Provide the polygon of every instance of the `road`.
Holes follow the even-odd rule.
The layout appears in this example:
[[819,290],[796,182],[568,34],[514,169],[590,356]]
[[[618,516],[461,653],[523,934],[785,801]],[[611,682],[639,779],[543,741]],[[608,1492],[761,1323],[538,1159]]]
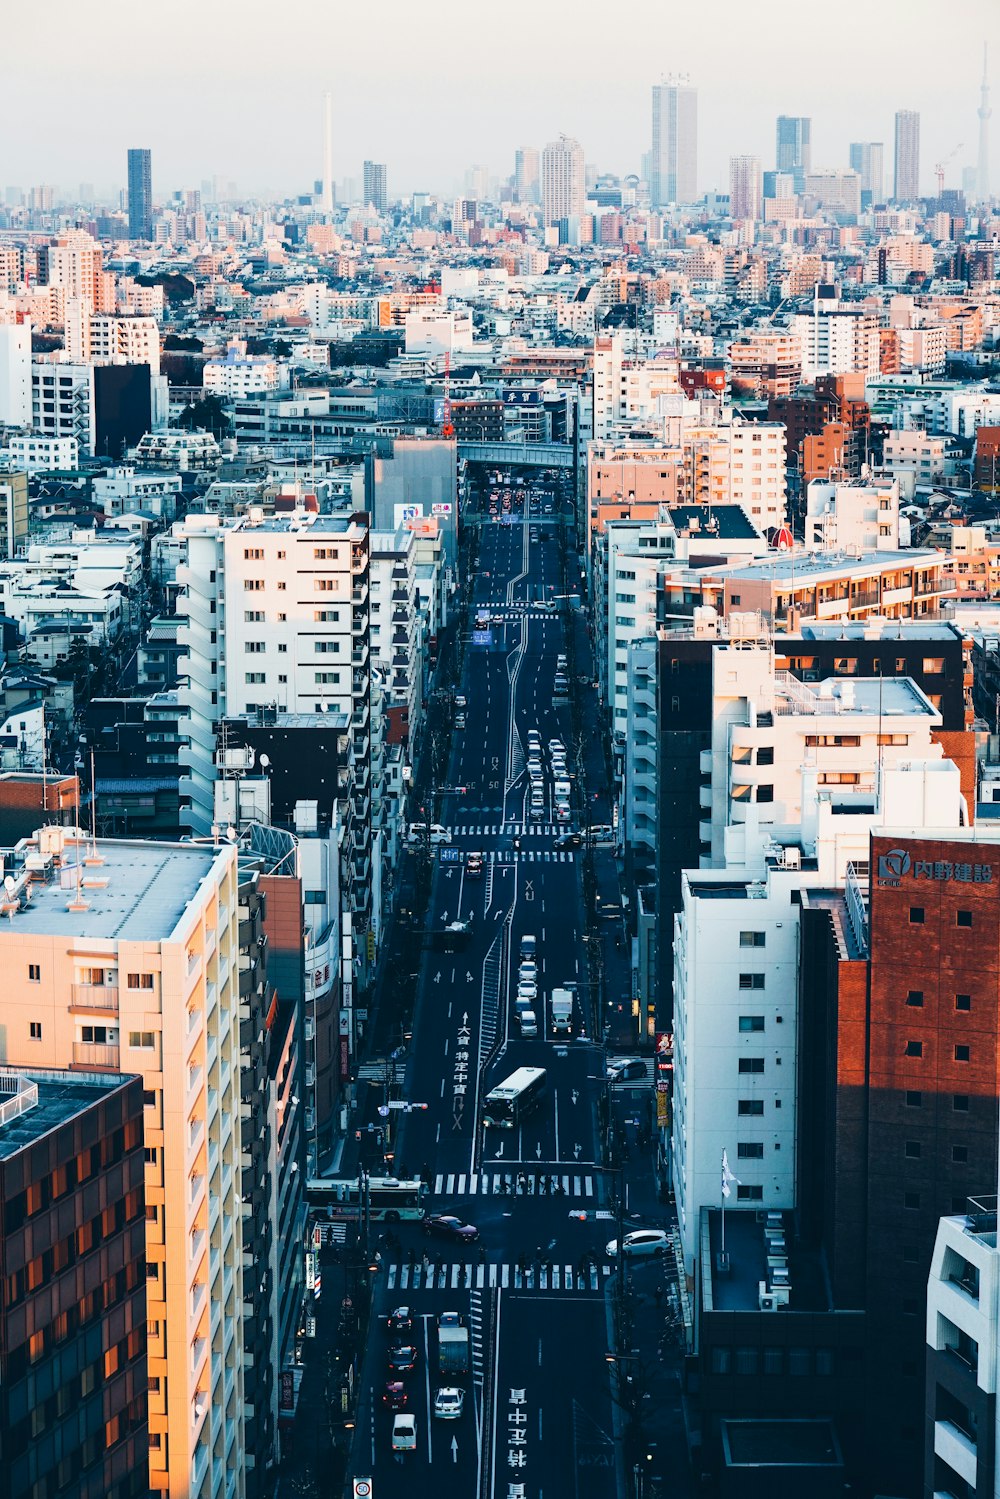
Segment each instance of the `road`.
[[[441,1492],[487,1499],[533,1499],[544,1494],[594,1499],[614,1492],[615,1449],[608,1364],[608,1285],[614,1274],[604,1248],[615,1232],[604,1174],[597,1168],[598,1102],[605,1086],[603,1045],[590,1035],[579,851],[555,846],[570,825],[556,821],[550,758],[544,750],[544,807],[532,821],[527,763],[528,731],[563,741],[574,773],[569,702],[555,699],[556,658],[565,648],[558,530],[573,548],[568,516],[534,501],[528,516],[515,499],[482,526],[477,575],[465,630],[465,729],[455,731],[448,782],[438,814],[452,841],[435,849],[428,926],[439,931],[455,919],[472,922],[466,944],[454,953],[428,943],[417,979],[416,1011],[401,1096],[428,1108],[404,1116],[394,1143],[394,1172],[428,1179],[430,1213],[456,1215],[481,1231],[476,1246],[425,1237],[419,1223],[401,1223],[392,1251],[383,1242],[349,1472],[371,1478],[376,1499]],[[380,1407],[389,1341],[384,1318],[399,1303],[411,1307],[416,1327],[417,1367],[407,1378],[409,1409],[417,1418],[417,1451],[392,1454],[392,1416]],[[456,1421],[432,1419],[436,1374],[436,1317],[443,1311],[459,1311],[470,1327],[472,1354],[465,1413]],[[545,1068],[546,1084],[539,1106],[510,1130],[481,1127],[483,1097],[490,1088],[523,1064]],[[512,1004],[523,937],[536,937],[538,970],[538,1037],[522,1040]],[[552,1035],[549,1004],[552,988],[579,984],[570,1037]],[[465,873],[470,851],[484,856],[479,876]]]

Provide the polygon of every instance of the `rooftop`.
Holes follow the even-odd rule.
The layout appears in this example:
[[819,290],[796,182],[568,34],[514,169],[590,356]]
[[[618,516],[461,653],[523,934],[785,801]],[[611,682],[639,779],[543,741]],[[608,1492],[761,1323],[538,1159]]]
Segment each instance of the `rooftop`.
[[[231,854],[231,849],[191,844],[175,844],[146,841],[99,839],[93,845],[82,832],[48,826],[7,856],[8,881],[6,896],[0,891],[0,910],[8,917],[13,933],[109,940],[158,941],[169,939],[218,858]],[[33,861],[43,865],[48,854],[52,859],[47,876],[29,877]],[[86,909],[71,911],[79,893]],[[95,847],[99,863],[90,862]]]
[[899,570],[943,564],[943,554],[933,549],[909,549],[897,551],[868,551],[859,555],[827,552],[805,553],[771,553],[757,561],[750,561],[720,569],[727,578],[750,581],[770,579],[774,582],[793,585],[828,578],[841,578],[845,576],[865,576],[886,570]]
[[786,673],[778,671],[775,675],[774,711],[781,715],[832,716],[843,718],[854,716],[877,717],[921,716],[940,720],[940,713],[910,677],[830,677],[814,684],[804,683]]
[[725,1213],[725,1244],[729,1262],[729,1271],[721,1275],[718,1270],[718,1256],[721,1249],[721,1215],[718,1209],[702,1209],[702,1232],[703,1306],[705,1312],[718,1311],[760,1312],[760,1286],[770,1289],[772,1275],[769,1260],[774,1261],[765,1236],[773,1218],[786,1246],[779,1256],[785,1260],[788,1297],[786,1311],[824,1312],[834,1309],[824,1261],[816,1251],[803,1248],[796,1242],[792,1213],[765,1213],[757,1209],[728,1207]]
[[[875,617],[866,619],[863,623],[829,622],[802,623],[798,632],[801,639],[858,641],[869,639],[889,642],[893,640],[920,642],[926,640],[955,641],[960,638],[960,632],[952,624],[929,620],[903,620]],[[782,645],[791,643],[791,637],[782,637]]]
[[740,506],[732,503],[708,506],[697,504],[668,506],[670,517],[679,532],[691,530],[693,522],[695,534],[706,539],[742,539],[749,540],[760,539],[759,533]]
[[36,1143],[46,1134],[62,1126],[105,1096],[128,1083],[129,1078],[120,1074],[98,1074],[5,1068],[0,1074],[0,1160],[5,1160]]

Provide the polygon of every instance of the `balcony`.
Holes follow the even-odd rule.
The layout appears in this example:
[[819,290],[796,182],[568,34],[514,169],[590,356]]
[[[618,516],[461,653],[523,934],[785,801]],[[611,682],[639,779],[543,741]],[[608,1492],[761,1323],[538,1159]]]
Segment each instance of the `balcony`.
[[116,1044],[92,1044],[73,1042],[73,1067],[94,1070],[120,1070],[120,1047]]
[[96,985],[74,984],[71,991],[71,1007],[94,1011],[102,1011],[117,1015],[119,1003],[119,990],[117,985]]
[[974,1489],[976,1485],[977,1471],[977,1446],[975,1441],[955,1423],[949,1420],[937,1420],[934,1427],[934,1452],[960,1477]]

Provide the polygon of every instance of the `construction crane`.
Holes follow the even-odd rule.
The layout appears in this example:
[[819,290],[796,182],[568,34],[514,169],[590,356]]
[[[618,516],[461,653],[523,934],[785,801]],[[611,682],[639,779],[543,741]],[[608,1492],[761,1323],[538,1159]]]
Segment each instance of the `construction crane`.
[[449,439],[455,435],[455,431],[452,421],[452,416],[450,394],[450,374],[451,366],[450,351],[446,349],[444,359],[444,388],[442,436]]
[[937,182],[937,197],[939,201],[943,194],[944,186],[945,167],[957,154],[963,147],[963,143],[959,143],[940,161],[934,166]]

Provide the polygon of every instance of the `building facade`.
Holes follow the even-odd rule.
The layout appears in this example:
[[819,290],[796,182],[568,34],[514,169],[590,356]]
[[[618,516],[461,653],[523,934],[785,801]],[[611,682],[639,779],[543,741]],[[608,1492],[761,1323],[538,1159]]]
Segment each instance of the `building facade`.
[[652,120],[650,196],[653,208],[662,208],[672,204],[691,204],[697,198],[697,91],[686,77],[670,78],[652,88]]

